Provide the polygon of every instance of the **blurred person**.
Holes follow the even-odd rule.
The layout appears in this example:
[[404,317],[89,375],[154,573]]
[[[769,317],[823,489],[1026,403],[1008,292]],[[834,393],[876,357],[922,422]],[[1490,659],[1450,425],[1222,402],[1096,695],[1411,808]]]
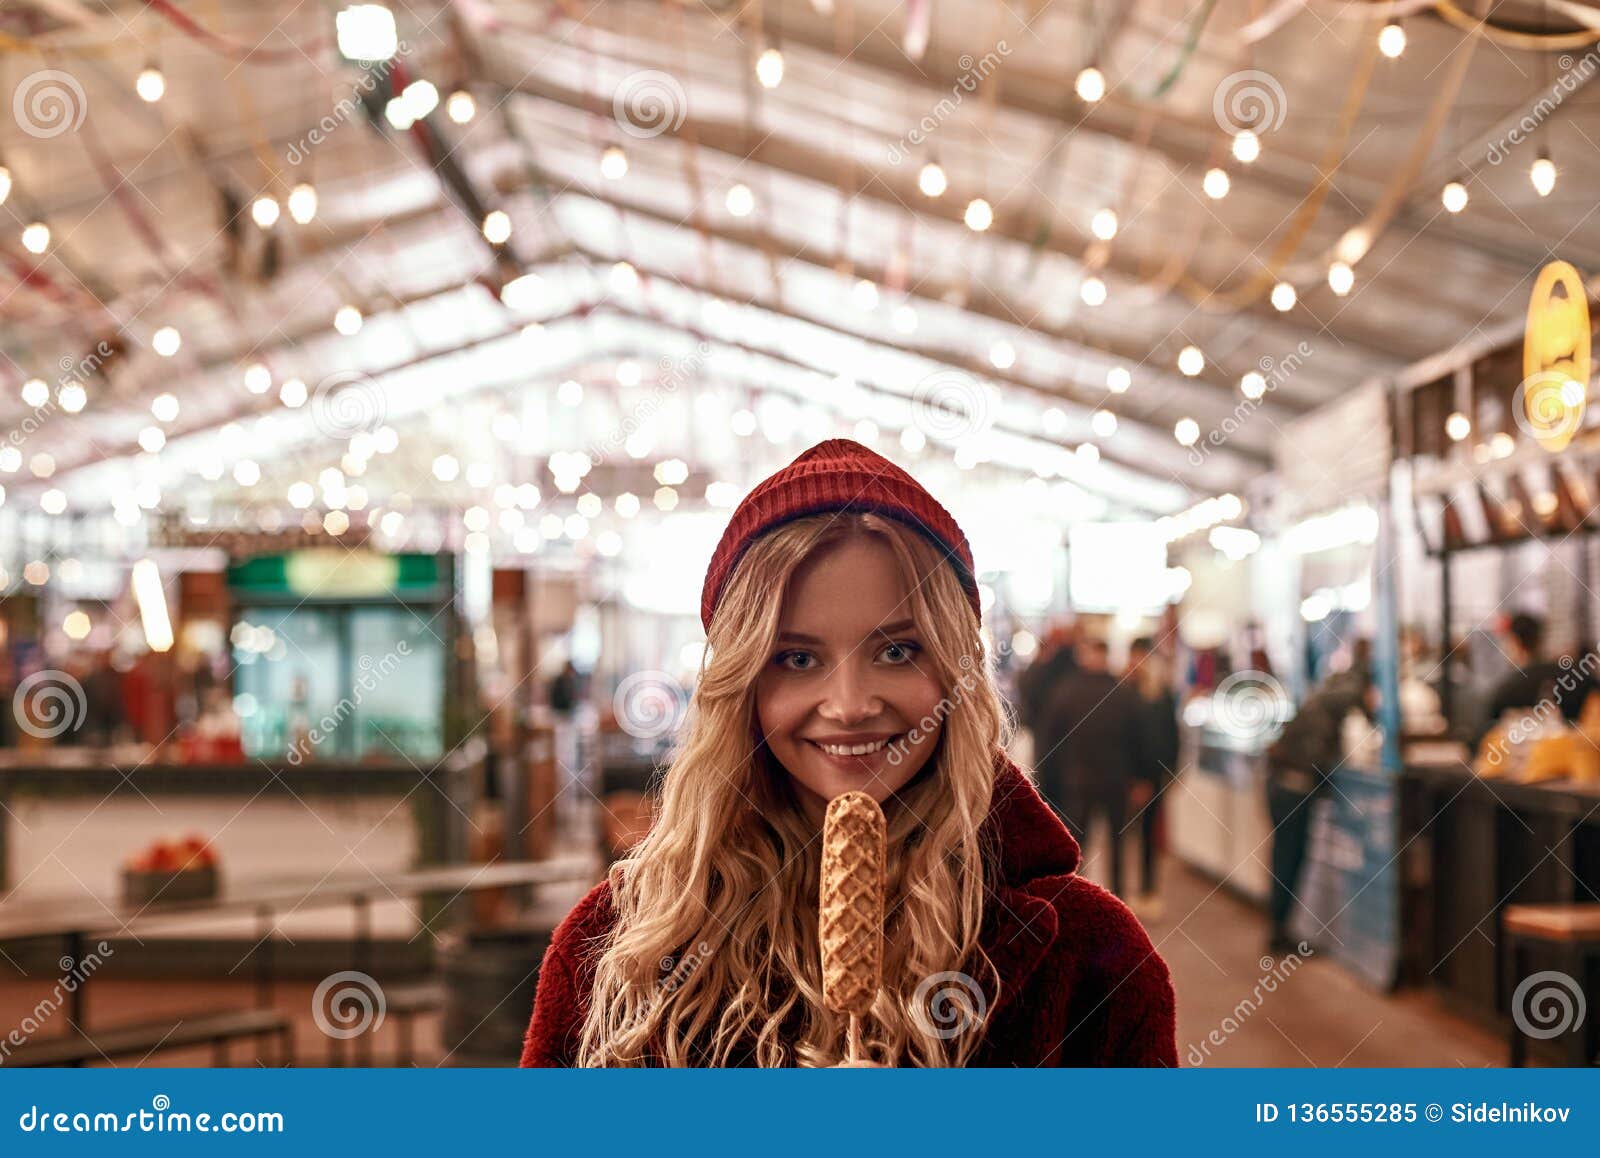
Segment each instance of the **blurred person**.
[[1038,743],[1038,728],[1045,707],[1054,692],[1076,665],[1075,650],[1075,630],[1071,624],[1055,624],[1044,635],[1037,657],[1018,678],[1018,720],[1034,737],[1034,763],[1044,748]]
[[1375,689],[1369,668],[1354,667],[1329,677],[1308,696],[1266,752],[1267,800],[1272,827],[1271,873],[1268,953],[1287,953],[1294,945],[1287,926],[1298,896],[1299,882],[1308,849],[1313,805],[1327,791],[1329,779],[1343,761],[1343,724],[1350,711],[1360,711],[1370,719],[1376,714]]
[[[906,472],[858,443],[836,438],[819,444],[753,489],[735,511],[708,568],[700,612],[708,651],[648,835],[560,924],[544,957],[521,1062],[529,1066],[841,1065],[860,1065],[1176,1065],[1174,1000],[1167,968],[1126,906],[1077,874],[1077,843],[1005,753],[1007,717],[984,652],[978,591],[968,540],[949,514]],[[825,1004],[818,914],[823,820],[830,803],[846,793],[862,793],[881,806],[886,823],[883,955],[877,999],[857,1027]],[[958,1033],[928,1018],[928,976],[959,970],[979,989]]]
[[552,710],[564,716],[569,715],[578,705],[583,694],[584,681],[582,674],[570,659],[565,662],[561,671],[552,679],[549,689],[549,703]]
[[1157,872],[1162,794],[1176,777],[1179,752],[1178,702],[1171,686],[1166,659],[1156,651],[1154,641],[1148,636],[1136,638],[1130,645],[1126,679],[1138,692],[1140,703],[1138,758],[1131,782],[1129,800],[1141,836],[1140,890],[1133,907],[1148,919],[1160,918],[1162,908],[1157,889]]
[[1504,648],[1512,668],[1494,685],[1485,715],[1481,717],[1473,745],[1476,750],[1486,732],[1507,713],[1533,709],[1543,700],[1554,702],[1568,722],[1576,721],[1592,684],[1586,675],[1587,665],[1579,667],[1575,674],[1573,658],[1564,654],[1560,661],[1544,659],[1545,621],[1531,614],[1520,612],[1511,616],[1506,625]]
[[1122,837],[1128,821],[1129,794],[1141,759],[1142,702],[1132,686],[1109,672],[1108,647],[1103,640],[1087,640],[1077,646],[1077,664],[1046,705],[1041,722],[1042,754],[1035,756],[1040,768],[1040,780],[1080,844],[1085,843],[1095,820],[1104,816],[1109,828],[1112,892],[1123,897]]

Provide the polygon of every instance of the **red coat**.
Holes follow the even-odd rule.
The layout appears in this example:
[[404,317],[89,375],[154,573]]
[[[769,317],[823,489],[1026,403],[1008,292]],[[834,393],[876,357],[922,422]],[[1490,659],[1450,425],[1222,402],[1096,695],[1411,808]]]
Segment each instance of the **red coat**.
[[[1081,852],[1075,840],[1016,766],[1002,756],[983,836],[997,847],[1001,881],[988,895],[980,941],[1001,978],[1000,996],[984,995],[990,1014],[984,1042],[971,1063],[978,1066],[1176,1066],[1175,1001],[1168,970],[1133,914],[1110,893],[1076,874]],[[605,938],[614,919],[608,884],[602,883],[584,897],[556,930],[541,967],[533,1013],[520,1062],[524,1066],[572,1065],[593,979],[593,948]]]

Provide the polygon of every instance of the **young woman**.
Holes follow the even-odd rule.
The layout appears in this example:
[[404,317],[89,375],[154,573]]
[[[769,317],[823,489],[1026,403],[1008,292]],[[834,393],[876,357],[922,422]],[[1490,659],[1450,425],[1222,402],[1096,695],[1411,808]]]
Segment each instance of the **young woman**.
[[1131,913],[1111,895],[1076,875],[1079,846],[1002,750],[1009,726],[980,638],[980,603],[968,541],[948,513],[903,470],[858,443],[832,439],[813,448],[754,489],[736,511],[711,562],[701,603],[707,655],[649,836],[561,924],[544,959],[522,1060],[525,1066],[832,1066],[843,1058],[847,1020],[823,1005],[818,920],[821,821],[830,799],[860,789],[880,801],[889,827],[883,985],[863,1031],[869,1056],[882,1065],[1176,1065],[1174,998],[1166,966]]

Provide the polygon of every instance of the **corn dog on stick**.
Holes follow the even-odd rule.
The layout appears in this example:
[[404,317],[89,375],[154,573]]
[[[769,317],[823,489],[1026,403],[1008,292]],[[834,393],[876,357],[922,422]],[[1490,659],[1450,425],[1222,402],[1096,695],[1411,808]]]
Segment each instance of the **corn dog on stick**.
[[866,793],[854,790],[831,801],[825,817],[822,855],[819,924],[825,1004],[833,1011],[850,1014],[849,1060],[862,1061],[860,1020],[872,1007],[882,978],[886,825],[880,806]]

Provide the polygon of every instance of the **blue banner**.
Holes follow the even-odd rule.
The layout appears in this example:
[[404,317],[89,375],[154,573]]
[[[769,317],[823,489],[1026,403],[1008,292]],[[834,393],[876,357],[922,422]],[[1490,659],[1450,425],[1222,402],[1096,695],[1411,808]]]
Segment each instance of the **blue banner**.
[[1209,1152],[1229,1144],[1272,1143],[1293,1154],[1424,1153],[1445,1145],[1452,1156],[1539,1148],[1549,1153],[1587,1153],[1600,1137],[1600,1073],[1595,1070],[1353,1070],[1003,1071],[563,1072],[494,1070],[171,1070],[0,1071],[0,1154],[229,1152],[319,1154],[459,1155],[486,1141],[528,1155],[687,1152],[694,1154],[994,1154],[1025,1145],[1044,1155],[1112,1146],[1127,1154]]

